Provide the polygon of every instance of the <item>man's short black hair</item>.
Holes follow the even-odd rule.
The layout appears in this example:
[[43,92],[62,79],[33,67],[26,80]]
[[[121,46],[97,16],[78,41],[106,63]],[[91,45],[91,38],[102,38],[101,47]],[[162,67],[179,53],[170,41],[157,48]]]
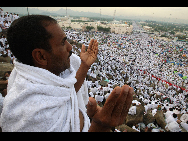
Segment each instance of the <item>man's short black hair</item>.
[[32,54],[32,51],[37,48],[40,48],[50,52],[51,51],[51,47],[49,43],[49,39],[53,36],[51,34],[46,31],[45,27],[46,27],[52,23],[53,24],[57,24],[57,21],[54,19],[48,16],[40,15],[30,15],[28,16],[24,16],[14,21],[11,25],[7,32],[7,38],[10,48],[10,49],[16,58],[21,62],[28,65],[34,66]]

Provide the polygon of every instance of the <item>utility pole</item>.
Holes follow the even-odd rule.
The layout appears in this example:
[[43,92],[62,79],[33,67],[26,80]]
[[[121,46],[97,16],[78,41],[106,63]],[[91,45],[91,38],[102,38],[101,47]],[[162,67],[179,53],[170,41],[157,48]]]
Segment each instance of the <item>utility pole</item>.
[[100,22],[101,20],[101,8],[100,10]]
[[114,12],[113,22],[115,19],[116,9]]
[[27,6],[28,17],[29,15],[29,11]]
[[67,6],[66,8],[66,17],[67,15]]

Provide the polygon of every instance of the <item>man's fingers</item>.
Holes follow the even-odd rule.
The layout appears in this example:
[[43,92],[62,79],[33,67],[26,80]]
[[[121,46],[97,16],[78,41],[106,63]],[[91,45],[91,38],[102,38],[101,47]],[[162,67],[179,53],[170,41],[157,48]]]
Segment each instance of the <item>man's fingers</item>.
[[94,52],[97,56],[98,52],[98,43],[96,39],[95,42],[95,47]]
[[120,121],[122,122],[120,123],[121,125],[124,121],[128,113],[130,107],[133,99],[133,94],[134,90],[131,86],[129,89],[129,90],[126,100],[124,104],[123,109],[122,111]]
[[82,47],[81,52],[84,53],[85,53],[85,49],[86,49],[85,45],[82,45]]
[[95,47],[96,46],[98,46],[98,43],[96,39],[94,42]]
[[95,99],[91,97],[90,96],[89,101],[87,107],[87,113],[90,118],[91,118],[95,115],[97,108],[97,104]]
[[89,44],[89,47],[87,48],[91,49],[94,41],[94,39],[92,39]]
[[105,116],[111,117],[112,113],[113,110],[116,104],[116,103],[121,91],[121,88],[120,87],[116,87],[112,92],[108,98],[103,108],[102,109],[102,114]]
[[129,90],[129,86],[128,85],[124,85],[121,89],[121,93],[118,99],[115,107],[114,108],[112,115],[112,119],[113,119],[117,121],[118,121],[117,118],[119,118],[119,120],[122,113],[123,107],[124,109],[124,105],[126,102],[127,97]]
[[102,124],[106,126],[113,127],[115,127],[122,124],[124,121],[126,117],[131,104],[133,99],[133,94],[134,90],[127,85],[124,85],[122,88],[118,87],[115,88],[110,95],[107,100],[103,108],[97,106],[95,99],[90,97],[89,100],[89,102],[87,106],[87,113],[90,118],[93,118],[93,120],[97,121]]
[[91,53],[98,54],[98,44],[97,40],[92,39],[89,44],[88,50],[87,51]]

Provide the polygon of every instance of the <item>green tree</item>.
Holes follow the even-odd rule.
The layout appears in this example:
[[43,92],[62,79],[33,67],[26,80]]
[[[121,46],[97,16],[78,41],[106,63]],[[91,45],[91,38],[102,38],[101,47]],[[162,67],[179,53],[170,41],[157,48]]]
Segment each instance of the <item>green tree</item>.
[[68,27],[66,28],[68,29],[72,29],[72,27],[70,26]]
[[104,28],[100,26],[97,26],[97,30],[99,31],[106,32],[110,32],[110,29],[112,28]]
[[94,27],[92,26],[88,26],[86,27],[87,31],[94,29]]
[[174,35],[175,33],[176,32],[172,31],[169,33]]

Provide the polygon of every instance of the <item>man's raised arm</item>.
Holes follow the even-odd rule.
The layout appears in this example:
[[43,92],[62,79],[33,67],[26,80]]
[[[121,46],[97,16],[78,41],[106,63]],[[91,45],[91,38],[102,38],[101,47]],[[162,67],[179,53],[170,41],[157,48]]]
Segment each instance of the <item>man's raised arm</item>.
[[80,67],[77,72],[76,75],[77,82],[75,83],[74,88],[75,86],[75,91],[78,92],[82,85],[86,77],[88,71],[90,67],[95,61],[97,59],[98,49],[98,44],[97,40],[92,39],[90,42],[89,46],[86,52],[85,49],[85,45],[82,45],[81,54],[80,52],[81,63]]

